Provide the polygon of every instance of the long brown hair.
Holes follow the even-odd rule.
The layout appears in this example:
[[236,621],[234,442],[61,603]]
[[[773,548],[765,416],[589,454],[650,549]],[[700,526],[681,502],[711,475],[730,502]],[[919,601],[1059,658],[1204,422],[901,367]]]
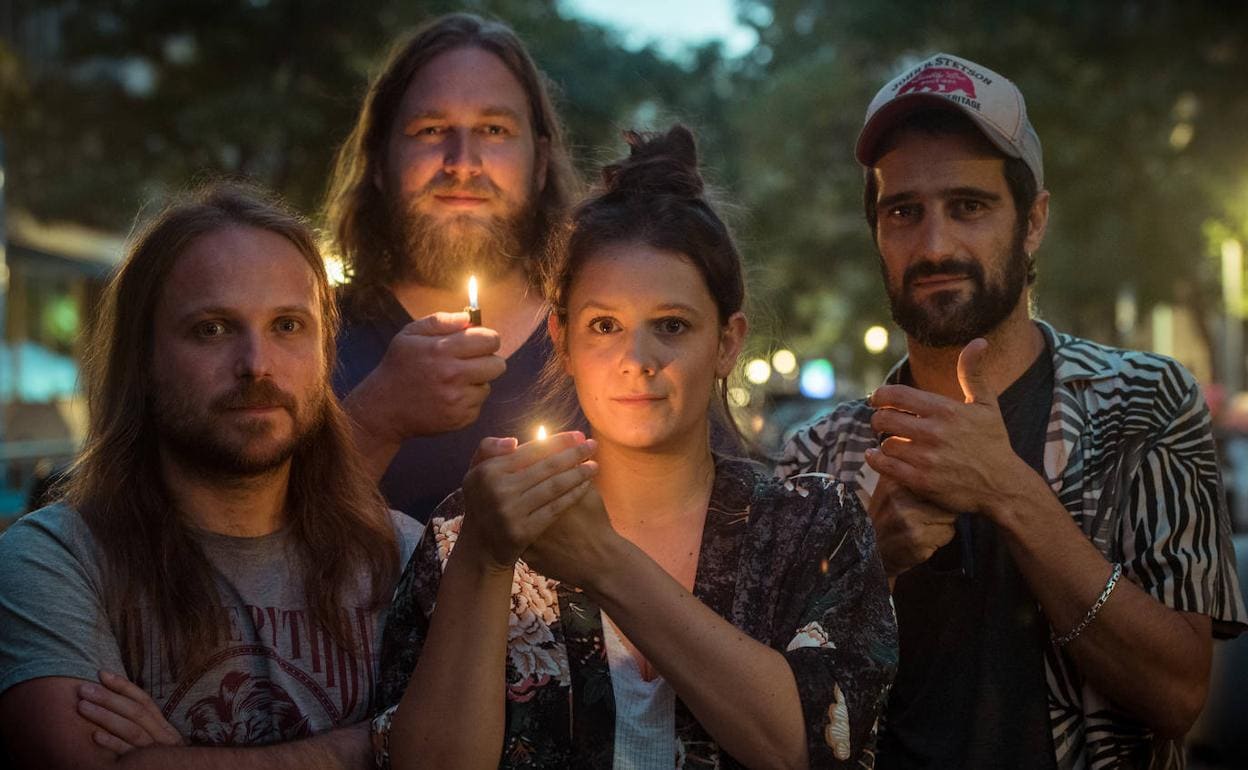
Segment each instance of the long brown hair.
[[[354,128],[338,151],[324,206],[326,226],[349,273],[348,295],[364,294],[399,277],[405,255],[394,253],[393,224],[388,221],[387,193],[376,181],[384,179],[388,138],[407,87],[418,71],[441,53],[472,46],[496,55],[518,80],[526,92],[534,137],[548,141],[547,179],[536,203],[534,231],[543,239],[557,226],[580,187],[551,97],[549,80],[539,71],[515,32],[503,23],[461,12],[440,16],[396,42],[379,72],[370,85]],[[531,265],[530,276],[540,276],[541,265]],[[538,244],[536,259],[546,253],[545,242]]]
[[[67,499],[83,516],[103,553],[104,603],[120,645],[129,677],[139,679],[143,666],[140,624],[135,609],[141,596],[162,632],[165,655],[176,677],[184,675],[217,643],[221,603],[207,558],[175,506],[159,470],[157,428],[151,409],[154,388],[151,369],[154,311],[172,267],[195,239],[227,227],[244,225],[277,233],[295,245],[313,271],[324,324],[325,390],[333,366],[338,315],[323,263],[306,223],[267,194],[245,184],[216,182],[171,202],[131,239],[126,257],[107,286],[83,368],[89,416],[86,442],[67,485]],[[368,602],[373,608],[384,605],[399,569],[396,537],[385,503],[367,475],[353,445],[347,419],[331,393],[318,429],[293,455],[287,497],[288,521],[302,575],[308,615],[343,648],[351,649],[346,613],[340,603],[360,585],[361,573],[366,570],[371,591]]]

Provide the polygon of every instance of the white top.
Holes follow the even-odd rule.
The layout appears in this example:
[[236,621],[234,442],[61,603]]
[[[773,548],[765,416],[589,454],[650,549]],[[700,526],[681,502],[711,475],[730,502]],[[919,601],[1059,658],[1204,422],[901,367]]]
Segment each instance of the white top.
[[615,711],[614,770],[667,770],[675,767],[677,755],[674,718],[675,692],[662,676],[646,682],[641,671],[610,619],[602,612],[605,645],[614,695]]

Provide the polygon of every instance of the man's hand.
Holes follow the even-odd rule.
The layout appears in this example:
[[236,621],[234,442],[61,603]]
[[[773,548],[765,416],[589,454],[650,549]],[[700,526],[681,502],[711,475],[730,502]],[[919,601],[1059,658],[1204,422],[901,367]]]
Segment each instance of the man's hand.
[[870,398],[876,410],[871,420],[874,431],[887,435],[880,448],[866,451],[866,462],[883,476],[891,478],[920,497],[948,510],[992,514],[1012,492],[1017,492],[1019,473],[1032,472],[1012,449],[995,394],[987,384],[981,370],[988,343],[980,337],[965,346],[958,360],[958,374],[964,395],[964,404],[940,395],[901,385],[882,385]]
[[94,731],[93,741],[120,756],[136,749],[155,745],[174,746],[184,745],[184,739],[165,718],[159,708],[147,693],[122,676],[101,670],[98,675],[100,684],[84,683],[78,687],[79,698],[78,713],[101,729]]
[[[149,699],[124,695],[127,707],[97,691],[89,698],[92,703],[109,702],[109,706],[98,711],[84,708],[82,687],[97,685],[70,677],[50,676],[25,681],[0,694],[0,733],[16,767],[56,770],[105,770],[111,768],[132,768],[136,770],[267,770],[277,767],[296,767],[305,770],[344,770],[369,766],[371,755],[367,721],[348,727],[338,728],[301,740],[262,746],[184,746],[175,744],[149,713],[132,712],[135,719],[147,725],[140,728],[155,740],[142,748],[126,740],[131,748],[121,751],[105,748],[98,739],[101,723],[96,719],[103,710],[116,715],[135,706],[142,712],[156,709]],[[102,688],[115,695],[132,692],[115,679]]]
[[436,434],[459,429],[474,423],[490,390],[489,383],[504,373],[507,364],[498,354],[500,339],[496,331],[483,327],[470,327],[467,312],[432,314],[408,323],[391,341],[381,362],[344,400],[344,406],[357,424],[376,440],[397,444],[410,437]]
[[888,476],[881,476],[872,495],[868,509],[875,531],[886,574],[890,580],[911,568],[928,560],[935,551],[952,540],[958,515],[923,500]]

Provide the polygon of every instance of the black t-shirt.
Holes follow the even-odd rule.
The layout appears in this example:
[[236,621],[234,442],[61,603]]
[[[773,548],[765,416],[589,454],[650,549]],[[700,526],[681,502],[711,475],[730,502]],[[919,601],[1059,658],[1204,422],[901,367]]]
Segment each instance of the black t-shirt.
[[[965,513],[959,519],[957,536],[927,561],[897,577],[894,594],[900,634],[900,667],[887,707],[876,767],[886,770],[901,768],[978,768],[1001,767],[1051,770],[1055,764],[1049,721],[1044,658],[1047,623],[998,530],[986,517]],[[1000,395],[999,402],[1013,450],[1035,471],[1043,475],[1044,442],[1052,400],[1054,376],[1051,352],[1047,348],[1021,377]]]
[[[426,523],[432,511],[446,496],[462,485],[470,460],[482,439],[488,436],[518,436],[524,441],[534,426],[529,424],[541,399],[539,374],[554,350],[544,325],[540,323],[523,345],[509,356],[505,373],[491,383],[490,392],[475,423],[463,429],[404,441],[380,482],[380,488],[390,506]],[[344,323],[337,342],[338,361],[333,380],[334,390],[341,398],[350,392],[379,364],[394,336],[413,319],[389,291],[377,291],[366,316],[344,303]],[[413,393],[411,399],[420,400],[423,394]]]

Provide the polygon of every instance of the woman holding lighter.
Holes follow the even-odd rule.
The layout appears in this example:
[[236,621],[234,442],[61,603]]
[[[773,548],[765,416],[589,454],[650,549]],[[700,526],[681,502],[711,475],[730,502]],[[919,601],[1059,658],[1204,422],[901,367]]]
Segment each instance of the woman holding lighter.
[[781,485],[751,463],[714,456],[709,441],[710,412],[724,407],[725,383],[747,335],[741,260],[727,229],[703,196],[692,134],[679,126],[656,138],[628,134],[631,156],[603,171],[603,187],[573,217],[560,266],[551,279],[549,329],[558,353],[552,380],[571,383],[593,437],[570,431],[523,443],[511,438],[485,439],[461,490],[441,504],[400,583],[382,644],[382,704],[394,704],[373,725],[378,760],[396,767],[849,767],[873,741],[875,719],[896,665],[896,628],[872,530],[855,497],[819,478]]

